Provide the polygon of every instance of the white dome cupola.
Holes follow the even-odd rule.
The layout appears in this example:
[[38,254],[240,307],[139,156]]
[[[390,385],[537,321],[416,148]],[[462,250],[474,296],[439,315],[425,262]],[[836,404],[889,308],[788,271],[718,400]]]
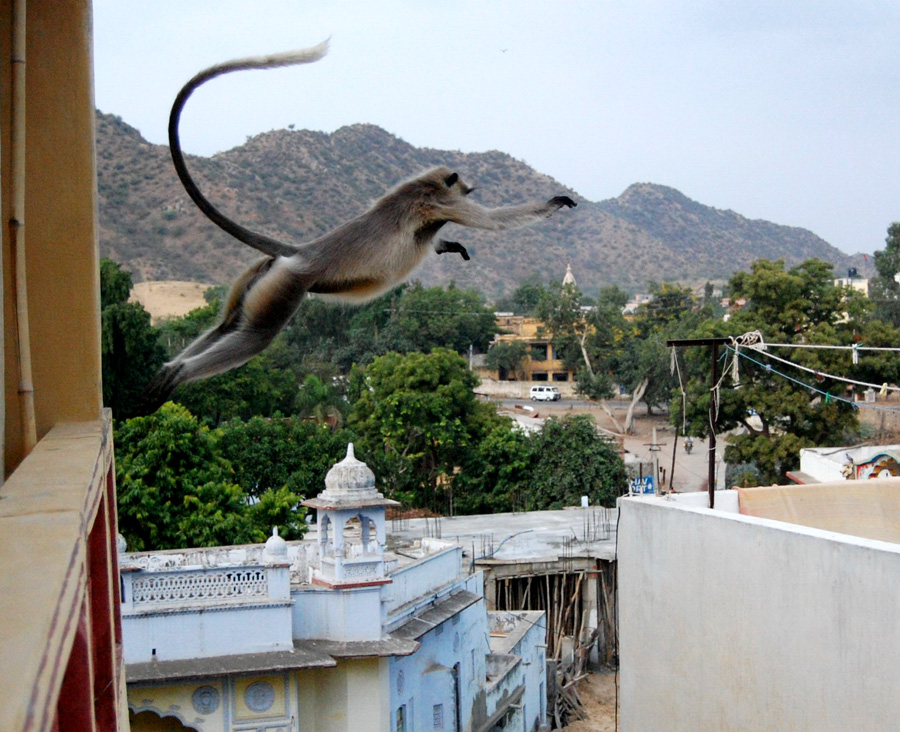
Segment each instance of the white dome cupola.
[[[386,498],[375,488],[375,476],[366,464],[355,458],[353,444],[349,443],[345,458],[330,469],[325,479],[326,488],[317,497],[303,501],[303,505],[316,509],[320,568],[313,573],[312,581],[334,587],[356,587],[389,582],[384,576],[384,549],[386,541],[385,514],[387,506],[400,506],[398,502]],[[359,535],[354,531],[356,520],[359,524]]]

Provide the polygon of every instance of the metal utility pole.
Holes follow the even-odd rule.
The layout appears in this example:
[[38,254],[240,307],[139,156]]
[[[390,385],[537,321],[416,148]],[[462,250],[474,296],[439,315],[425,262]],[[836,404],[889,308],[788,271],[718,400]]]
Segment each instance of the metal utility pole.
[[718,407],[718,396],[716,390],[716,385],[718,381],[718,346],[732,342],[732,338],[725,338],[709,338],[674,340],[667,341],[667,347],[682,347],[709,346],[711,350],[711,370],[709,414],[710,430],[708,461],[708,483],[709,507],[714,509],[715,495],[715,453],[717,444],[716,439],[715,424]]

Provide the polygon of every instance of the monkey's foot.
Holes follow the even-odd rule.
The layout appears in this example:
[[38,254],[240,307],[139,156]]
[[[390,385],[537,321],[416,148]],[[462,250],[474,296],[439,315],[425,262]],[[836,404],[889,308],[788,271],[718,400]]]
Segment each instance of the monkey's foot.
[[459,243],[445,240],[440,240],[435,248],[436,253],[440,254],[447,253],[459,253],[462,257],[462,258],[467,261],[471,259],[465,247]]
[[573,208],[578,205],[574,200],[567,196],[556,196],[551,198],[548,203],[552,205],[555,205],[559,208],[565,206],[569,208]]

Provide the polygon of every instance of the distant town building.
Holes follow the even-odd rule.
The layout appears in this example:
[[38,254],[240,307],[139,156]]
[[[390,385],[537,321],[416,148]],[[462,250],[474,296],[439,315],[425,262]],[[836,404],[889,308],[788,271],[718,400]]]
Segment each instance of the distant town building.
[[496,313],[497,325],[505,331],[496,337],[495,343],[505,343],[517,341],[524,342],[528,348],[528,355],[522,364],[520,373],[505,370],[491,371],[482,367],[482,376],[500,381],[553,382],[558,386],[568,382],[574,384],[575,374],[573,370],[567,368],[558,355],[552,340],[545,331],[545,324],[540,319],[505,313]]
[[624,315],[630,315],[636,312],[639,307],[652,301],[653,297],[651,294],[639,293],[633,296],[625,305],[622,311]]
[[[485,367],[483,359],[472,365],[483,381],[483,390],[501,395],[526,398],[530,382],[554,382],[564,396],[573,396],[575,392],[575,371],[567,368],[556,352],[552,339],[546,331],[546,326],[540,319],[508,312],[495,312],[496,322],[501,332],[495,339],[494,344],[502,343],[523,342],[527,347],[526,357],[517,370],[507,369],[492,370]],[[577,286],[569,263],[561,284]],[[502,388],[497,382],[520,382],[521,386],[517,389]]]
[[286,542],[275,533],[264,545],[128,554],[122,554],[123,636],[132,731],[190,729],[200,732],[287,732],[453,730],[546,730],[546,662],[544,613],[536,611],[486,612],[482,574],[464,571],[459,544],[426,537],[397,552],[387,549],[385,509],[394,504],[375,489],[374,474],[353,456],[351,445],[346,458],[329,471],[324,492],[304,503],[318,512],[313,540]]
[[868,298],[869,283],[869,279],[859,276],[857,268],[848,268],[847,277],[843,278],[838,278],[834,280],[834,285],[849,287],[864,294]]

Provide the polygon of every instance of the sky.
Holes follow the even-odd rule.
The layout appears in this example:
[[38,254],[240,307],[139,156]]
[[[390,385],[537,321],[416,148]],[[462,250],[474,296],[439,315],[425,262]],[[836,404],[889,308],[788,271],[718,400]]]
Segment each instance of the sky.
[[318,63],[274,70],[240,72],[213,80],[193,94],[182,116],[182,144],[187,153],[209,155],[238,146],[257,133],[290,126],[331,132],[347,124],[372,123],[416,146],[467,152],[504,151],[593,201],[617,197],[632,183],[649,182],[673,187],[700,203],[781,224],[806,228],[847,253],[883,250],[888,225],[900,219],[900,4],[895,0],[458,0],[314,0],[94,0],[96,106],[137,128],[148,141],[165,145],[168,110],[180,87],[199,70],[225,60],[310,46],[331,37],[330,55]]

